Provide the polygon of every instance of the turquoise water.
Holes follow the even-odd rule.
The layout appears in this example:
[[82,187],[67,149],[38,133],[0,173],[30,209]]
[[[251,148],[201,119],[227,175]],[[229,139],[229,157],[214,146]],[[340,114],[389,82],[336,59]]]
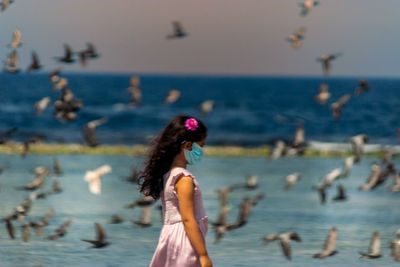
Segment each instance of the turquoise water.
[[[219,244],[214,244],[214,231],[210,225],[207,237],[207,247],[215,266],[309,266],[313,264],[317,266],[393,266],[398,265],[390,256],[389,244],[400,226],[400,214],[398,210],[400,194],[389,193],[386,188],[391,184],[391,180],[373,192],[358,192],[357,187],[364,183],[370,172],[370,164],[377,159],[365,157],[360,164],[355,166],[349,178],[340,181],[346,188],[350,199],[346,202],[334,203],[330,200],[336,193],[336,184],[328,190],[328,203],[320,205],[317,193],[310,188],[326,173],[342,164],[343,158],[328,159],[316,158],[283,158],[271,163],[263,158],[209,158],[190,169],[199,181],[207,214],[212,222],[218,214],[218,196],[215,189],[231,184],[243,182],[247,174],[258,174],[260,187],[252,191],[239,190],[231,193],[229,200],[230,206],[229,221],[235,221],[237,214],[237,208],[244,196],[254,196],[263,191],[267,196],[254,207],[247,225],[226,235]],[[50,188],[53,179],[58,179],[63,187],[63,193],[36,200],[26,220],[38,220],[52,207],[56,212],[40,238],[31,233],[31,241],[25,244],[21,239],[21,222],[15,222],[18,237],[14,240],[9,239],[4,226],[0,226],[0,266],[148,266],[156,246],[162,224],[158,203],[153,207],[152,226],[148,228],[137,228],[130,220],[139,220],[140,209],[126,210],[123,206],[139,198],[137,186],[123,180],[130,172],[131,167],[138,165],[142,159],[124,156],[57,156],[63,167],[64,175],[56,178],[52,177],[46,181],[45,189]],[[15,191],[14,187],[28,183],[33,177],[29,170],[39,165],[51,166],[54,156],[28,156],[25,160],[18,156],[0,155],[0,166],[7,167],[0,176],[0,217],[6,216],[29,195],[26,191]],[[269,233],[295,230],[302,239],[301,243],[292,242],[292,261],[284,260],[278,243],[272,243],[267,246],[262,245],[261,238]],[[108,163],[114,171],[102,178],[102,195],[89,194],[87,183],[82,179],[86,170]],[[329,229],[334,226],[338,229],[337,255],[321,260],[312,258],[313,254],[320,252]],[[371,236],[373,231],[379,231],[382,241],[382,258],[375,260],[361,260],[357,251],[367,251]],[[89,249],[89,245],[79,239],[91,239],[95,237],[94,222],[102,224],[106,231],[111,245],[102,249]],[[73,223],[64,237],[54,241],[45,240],[48,235],[69,218],[74,218]],[[296,171],[302,173],[302,179],[289,191],[284,191],[285,176]],[[107,224],[112,214],[121,214],[126,220],[121,224]]]

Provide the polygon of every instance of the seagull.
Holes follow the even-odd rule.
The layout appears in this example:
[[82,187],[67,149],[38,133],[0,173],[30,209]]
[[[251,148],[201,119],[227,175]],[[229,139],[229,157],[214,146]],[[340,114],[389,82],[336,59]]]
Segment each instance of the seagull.
[[305,138],[305,134],[304,127],[303,125],[299,125],[296,129],[293,140],[292,144],[292,148],[294,148],[297,150],[297,154],[302,154],[300,153],[304,152]]
[[1,10],[2,12],[6,10],[9,5],[10,4],[14,2],[13,0],[3,0],[1,4]]
[[396,233],[396,238],[395,240],[391,242],[391,247],[392,251],[390,256],[394,257],[395,261],[400,261],[400,231],[399,229]]
[[203,102],[202,102],[199,107],[201,114],[201,116],[206,117],[208,116],[213,109],[215,105],[215,102],[212,100],[207,100]]
[[111,244],[111,243],[105,240],[106,238],[106,233],[102,226],[98,223],[95,223],[96,233],[97,233],[96,238],[96,240],[91,240],[81,239],[82,241],[90,243],[93,245],[93,248],[101,248]]
[[299,179],[301,175],[299,174],[301,173],[296,172],[291,174],[287,176],[286,177],[286,183],[287,181],[285,188],[285,190],[289,190]]
[[342,55],[341,53],[338,53],[334,54],[327,54],[322,56],[318,58],[317,57],[317,61],[321,62],[322,64],[323,71],[324,75],[328,75],[330,71],[330,69],[331,61],[335,60],[338,57]]
[[37,143],[42,141],[46,137],[42,135],[37,135],[35,136],[30,138],[24,141],[23,146],[23,150],[21,154],[22,157],[24,158],[26,155],[29,149],[31,144]]
[[337,230],[334,226],[333,228],[331,228],[330,232],[326,239],[324,246],[324,250],[320,253],[314,255],[313,258],[323,258],[334,255],[335,254],[339,252],[335,250],[337,238]]
[[30,190],[31,191],[43,186],[45,179],[47,176],[49,172],[49,168],[45,167],[40,166],[42,167],[37,167],[35,170],[35,179],[30,183],[26,185],[21,187],[17,187],[17,189],[28,190]]
[[35,53],[37,52],[32,52],[32,62],[29,66],[27,70],[27,72],[29,72],[41,69],[42,67],[39,62],[39,59],[37,54]]
[[329,187],[335,179],[339,178],[341,174],[341,170],[340,168],[336,168],[330,172],[323,177],[322,180],[322,185],[316,186],[319,187]]
[[84,180],[88,182],[89,184],[89,191],[93,194],[101,194],[101,182],[100,180],[102,176],[112,171],[112,168],[108,165],[104,165],[92,171],[86,171],[84,178]]
[[286,148],[286,146],[285,142],[281,140],[277,140],[274,148],[271,152],[270,160],[272,161],[278,158],[283,156]]
[[355,158],[354,156],[349,156],[351,157],[347,157],[344,161],[343,165],[344,169],[341,175],[341,177],[348,177],[348,175],[349,175],[352,168],[354,164]]
[[142,197],[138,200],[131,203],[125,206],[125,208],[134,208],[138,206],[140,207],[149,206],[155,203],[155,199],[153,197],[149,196],[142,195]]
[[131,101],[130,105],[134,107],[136,107],[140,105],[141,103],[142,94],[141,90],[139,86],[140,82],[140,78],[137,76],[132,76],[130,80],[130,85],[128,89],[127,90],[130,94],[131,92]]
[[143,206],[142,209],[141,221],[133,221],[135,224],[141,227],[148,227],[152,225],[151,220],[151,206],[147,205],[148,206]]
[[97,58],[100,56],[97,52],[97,51],[96,47],[91,43],[89,42],[85,45],[87,45],[87,49],[85,50],[87,57],[92,58],[90,59]]
[[173,89],[168,92],[168,96],[165,98],[164,103],[165,104],[171,104],[177,101],[179,98],[181,94],[180,91]]
[[109,120],[106,118],[102,118],[100,119],[91,121],[84,126],[83,132],[83,136],[86,144],[91,147],[95,147],[99,145],[99,142],[97,141],[96,130],[97,127],[107,122]]
[[351,143],[353,151],[355,155],[355,157],[354,162],[356,163],[360,162],[363,151],[363,147],[365,143],[368,143],[369,139],[369,137],[365,134],[360,134],[358,135],[357,135],[345,140]]
[[347,103],[351,96],[349,95],[351,94],[344,94],[344,95],[340,97],[337,101],[331,104],[330,104],[329,108],[332,110],[333,114],[333,118],[336,119],[340,119],[341,115],[341,110],[343,106]]
[[12,41],[8,46],[12,48],[16,48],[22,45],[21,38],[21,31],[20,33],[19,29],[15,29],[13,33]]
[[359,187],[359,190],[364,191],[368,191],[374,187],[375,187],[382,173],[382,169],[381,168],[378,164],[374,163],[371,166],[372,172],[367,180],[367,183]]
[[47,239],[51,240],[55,240],[59,238],[64,236],[67,232],[68,227],[69,228],[73,221],[73,219],[68,219],[65,223],[55,230],[55,234],[54,232],[53,234],[48,236]]
[[8,56],[5,62],[4,71],[10,73],[18,73],[20,70],[18,66],[19,64],[19,58],[16,50],[13,50]]
[[290,42],[293,48],[297,48],[296,49],[300,47],[304,38],[305,32],[306,32],[306,28],[304,27],[300,27],[296,32],[286,38],[286,40]]
[[313,7],[318,5],[319,3],[319,1],[311,0],[305,0],[305,2],[303,3],[299,3],[299,5],[302,9],[300,14],[302,15],[300,16],[306,16]]
[[369,252],[368,253],[360,252],[361,258],[373,259],[380,258],[382,255],[380,253],[381,242],[380,237],[378,232],[374,232],[372,236],[369,248]]
[[357,87],[354,91],[354,95],[357,96],[364,92],[365,92],[370,89],[368,82],[365,80],[362,79],[358,81],[359,83],[359,87]]
[[183,28],[182,24],[178,21],[174,21],[172,22],[173,26],[173,33],[168,34],[166,38],[169,39],[183,38],[187,36],[188,35]]
[[57,175],[62,175],[63,172],[62,169],[61,165],[58,159],[56,158],[54,158],[53,163],[53,173]]
[[30,225],[29,223],[25,223],[21,226],[22,230],[22,238],[24,242],[29,242],[30,236]]
[[45,97],[35,103],[34,107],[36,116],[40,116],[42,113],[46,108],[50,102],[50,97]]
[[346,196],[345,190],[343,186],[344,185],[338,184],[337,187],[337,192],[338,190],[337,196],[336,196],[331,200],[338,201],[342,201],[347,200],[347,194]]
[[41,220],[37,222],[30,222],[30,226],[34,228],[37,236],[40,236],[44,227],[48,225],[48,222],[50,219],[54,214],[54,210],[52,209],[50,210],[49,210]]
[[126,181],[133,183],[135,183],[136,184],[140,176],[140,171],[137,167],[133,167],[135,168],[132,168],[132,171],[129,177],[126,178]]
[[296,241],[297,242],[301,242],[301,239],[299,235],[295,232],[285,232],[287,233],[277,234],[271,234],[263,238],[264,244],[266,245],[273,241],[280,241],[280,246],[281,244],[282,251],[286,259],[291,260],[291,247],[290,240]]
[[330,97],[331,95],[328,90],[328,84],[324,83],[321,83],[319,88],[319,92],[318,95],[314,96],[314,100],[318,103],[322,105],[326,103],[326,102]]
[[123,222],[125,220],[121,217],[123,216],[117,215],[113,215],[110,220],[110,223],[113,224],[118,224]]
[[75,59],[72,58],[73,54],[73,53],[69,45],[68,44],[64,44],[64,56],[62,57],[56,57],[55,60],[56,58],[59,62],[66,63],[71,63],[75,62]]

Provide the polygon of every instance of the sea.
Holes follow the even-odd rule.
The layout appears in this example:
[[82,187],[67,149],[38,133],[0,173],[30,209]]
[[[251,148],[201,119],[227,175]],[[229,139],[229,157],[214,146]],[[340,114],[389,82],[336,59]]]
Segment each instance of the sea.
[[[89,121],[105,117],[109,118],[107,123],[97,127],[97,137],[99,142],[105,144],[148,144],[175,115],[186,114],[198,117],[204,121],[209,129],[207,145],[234,145],[250,147],[274,143],[277,139],[292,140],[296,127],[301,123],[304,127],[307,141],[330,142],[342,142],[353,135],[364,133],[370,136],[370,143],[379,144],[398,144],[399,140],[396,131],[400,124],[400,96],[398,92],[400,85],[400,79],[386,78],[367,78],[370,89],[357,97],[353,93],[361,77],[283,77],[241,76],[161,75],[145,74],[139,75],[142,94],[142,105],[135,107],[130,106],[130,95],[127,90],[132,74],[105,74],[61,73],[60,76],[68,79],[69,88],[77,99],[81,99],[85,105],[77,114],[77,121],[63,122],[53,118],[54,108],[52,104],[60,97],[60,91],[55,91],[47,74],[14,74],[1,73],[0,78],[0,133],[14,127],[18,129],[10,139],[21,141],[38,134],[46,136],[46,143],[83,143],[82,129]],[[341,118],[337,120],[333,118],[329,105],[345,94],[351,94],[350,100],[343,106]],[[313,100],[321,83],[327,83],[331,96],[323,106]],[[34,104],[47,95],[52,101],[40,117],[34,115]],[[215,101],[214,109],[206,116],[202,115],[198,105],[207,100]],[[172,104],[162,104],[171,89],[180,91],[180,98]]]
[[[76,98],[82,99],[85,107],[77,113],[78,120],[70,122],[61,122],[53,118],[53,106],[49,106],[39,118],[34,115],[33,104],[47,95],[55,102],[61,93],[54,90],[47,74],[0,74],[0,132],[15,127],[19,128],[10,140],[21,141],[38,134],[44,134],[48,143],[83,143],[82,128],[88,121],[105,117],[110,121],[98,128],[97,136],[101,144],[147,144],[173,116],[184,113],[199,117],[207,124],[209,131],[206,145],[236,145],[250,147],[274,143],[278,139],[291,140],[298,124],[304,125],[307,141],[323,146],[332,143],[342,143],[346,138],[362,133],[369,135],[372,144],[397,145],[399,141],[396,131],[399,125],[400,79],[368,78],[370,90],[358,96],[352,95],[359,78],[285,77],[240,77],[226,76],[140,75],[140,86],[143,95],[142,106],[129,107],[130,96],[127,90],[131,74],[83,74],[69,73],[60,75],[68,79],[69,87]],[[336,168],[342,168],[344,157],[284,157],[271,162],[265,157],[216,157],[206,156],[199,165],[189,166],[199,183],[206,212],[210,222],[216,220],[219,210],[217,190],[222,187],[245,182],[248,175],[257,175],[258,187],[252,190],[242,189],[234,190],[229,196],[228,203],[229,209],[228,222],[236,222],[242,199],[264,193],[265,197],[254,206],[246,224],[241,228],[228,232],[219,243],[215,243],[215,230],[210,223],[206,239],[207,249],[215,266],[395,266],[399,265],[390,255],[390,244],[400,226],[399,193],[390,193],[387,188],[393,183],[391,178],[375,190],[362,192],[357,188],[366,182],[371,172],[371,163],[381,163],[381,158],[363,157],[360,163],[355,164],[349,176],[334,182],[327,190],[327,203],[321,204],[317,192],[311,188],[320,182],[326,174]],[[59,181],[63,192],[35,200],[25,221],[14,221],[16,239],[9,239],[3,220],[0,223],[0,266],[23,266],[148,266],[157,244],[162,224],[159,200],[152,207],[152,225],[142,229],[132,222],[140,220],[141,208],[126,209],[125,205],[139,199],[140,195],[137,185],[126,180],[134,168],[143,166],[144,158],[136,156],[80,155],[11,155],[2,154],[0,158],[0,218],[4,218],[13,212],[32,192],[16,189],[34,180],[33,168],[40,166],[52,168],[54,159],[59,159],[64,174],[58,176],[51,174],[40,191],[47,192],[54,181]],[[282,233],[293,230],[300,236],[301,242],[292,242],[292,260],[284,258],[278,242],[263,245],[262,238],[273,233]],[[102,177],[101,195],[91,194],[84,178],[85,172],[109,163],[113,172]],[[24,223],[38,221],[52,208],[55,213],[39,237],[32,230],[29,242],[23,242],[21,227]],[[333,226],[338,230],[336,249],[338,253],[324,259],[314,259],[313,255],[322,251],[326,237]],[[373,231],[380,233],[382,258],[361,260],[359,252],[367,252]],[[100,249],[94,249],[80,239],[94,239],[96,235],[94,223],[102,224],[110,245]],[[343,106],[340,120],[333,119],[329,105],[346,93],[351,94],[350,100]],[[320,105],[313,100],[322,81],[328,84],[331,97],[325,105]],[[74,220],[63,237],[52,241],[45,238],[70,218]],[[198,105],[207,100],[215,100],[215,107],[208,116],[201,116]],[[284,190],[286,176],[295,172],[301,173],[300,180],[288,191]],[[162,103],[171,89],[179,90],[182,96],[169,106]],[[346,201],[336,202],[331,199],[337,194],[337,184],[343,185],[348,196]],[[125,220],[119,224],[110,224],[109,220],[113,214],[120,214]],[[394,167],[400,165],[399,158],[393,158]]]
[[[281,158],[271,162],[261,157],[205,157],[202,162],[189,168],[199,183],[206,212],[211,222],[216,220],[219,212],[219,203],[217,189],[228,185],[244,183],[247,175],[258,175],[258,187],[252,190],[238,189],[230,194],[228,200],[228,222],[236,222],[239,212],[239,205],[245,197],[252,198],[261,193],[266,195],[252,210],[247,222],[243,227],[229,232],[215,245],[215,229],[209,224],[206,240],[207,249],[215,266],[244,266],[249,267],[284,266],[399,266],[390,255],[390,242],[396,238],[396,231],[400,228],[399,193],[390,193],[387,188],[392,184],[391,179],[374,191],[362,192],[357,188],[365,183],[371,171],[370,164],[381,159],[364,157],[360,163],[354,166],[349,176],[333,183],[327,190],[327,202],[322,205],[317,192],[311,188],[320,182],[323,176],[333,169],[342,166],[343,158]],[[156,248],[162,224],[159,200],[152,207],[152,226],[145,228],[138,227],[131,221],[140,221],[141,208],[125,209],[126,205],[140,198],[137,185],[126,181],[131,172],[131,168],[141,164],[144,159],[128,156],[74,155],[29,155],[24,159],[17,155],[0,155],[0,161],[5,170],[0,176],[0,217],[6,217],[32,193],[15,189],[19,186],[24,185],[33,180],[32,169],[38,166],[51,166],[55,157],[61,164],[64,175],[48,177],[41,191],[48,192],[54,180],[59,181],[63,191],[35,201],[24,222],[14,221],[16,240],[9,239],[4,223],[0,223],[0,267],[21,266],[148,266]],[[301,242],[292,241],[291,260],[284,258],[278,241],[264,246],[262,240],[266,235],[294,231],[300,236]],[[86,170],[96,168],[107,163],[112,167],[112,173],[103,176],[101,194],[95,195],[90,193],[84,177]],[[39,221],[51,208],[56,212],[40,236],[36,236],[32,228],[30,242],[23,242],[21,225],[25,222]],[[314,259],[313,255],[322,251],[326,237],[332,227],[336,227],[338,234],[336,246],[337,254],[323,259]],[[374,259],[360,259],[360,252],[368,252],[373,231],[380,233],[382,258]],[[96,250],[80,239],[94,239],[96,235],[94,223],[100,223],[106,232],[106,240],[112,244]],[[45,239],[70,218],[74,220],[63,237],[53,241]],[[285,191],[285,176],[295,172],[302,174],[300,179],[290,190]],[[342,184],[348,196],[348,201],[336,202],[331,199],[337,194],[336,184]],[[109,224],[113,214],[121,215],[125,221],[119,224]],[[399,166],[399,159],[394,159],[394,164]]]

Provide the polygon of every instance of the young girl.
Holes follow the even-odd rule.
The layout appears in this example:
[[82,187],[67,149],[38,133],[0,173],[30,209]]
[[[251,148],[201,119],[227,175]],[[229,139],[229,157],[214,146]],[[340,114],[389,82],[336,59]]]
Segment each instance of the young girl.
[[151,196],[156,199],[161,198],[164,222],[161,230],[159,242],[149,267],[211,267],[212,263],[206,249],[205,240],[208,224],[208,218],[205,213],[202,201],[201,193],[198,183],[195,178],[186,168],[187,164],[194,164],[199,162],[203,154],[202,148],[206,139],[207,129],[203,122],[195,118],[184,115],[179,115],[171,120],[156,140],[148,159],[144,170],[139,179],[140,190],[144,195]]

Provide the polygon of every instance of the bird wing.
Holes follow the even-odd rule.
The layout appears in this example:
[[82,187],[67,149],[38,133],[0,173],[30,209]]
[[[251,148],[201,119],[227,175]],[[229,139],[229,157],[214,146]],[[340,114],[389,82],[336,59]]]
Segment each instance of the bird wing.
[[173,24],[174,32],[178,34],[183,34],[184,32],[183,28],[181,23],[177,21],[174,21]]
[[104,242],[106,238],[106,234],[104,229],[103,228],[99,223],[95,223],[96,230],[97,234],[97,241]]
[[96,179],[92,179],[89,183],[89,189],[92,194],[101,194],[101,182],[100,177]]
[[291,258],[291,250],[290,241],[285,239],[280,238],[282,239],[280,239],[280,244],[283,252],[286,258],[290,260]]
[[151,223],[151,206],[144,206],[142,209],[142,222],[147,224]]
[[381,254],[380,253],[381,241],[379,235],[380,234],[374,233],[373,237],[372,237],[369,250],[370,254],[375,255]]
[[335,250],[337,237],[337,232],[335,230],[331,229],[329,234],[325,242],[324,246],[324,250],[329,251],[331,252]]

